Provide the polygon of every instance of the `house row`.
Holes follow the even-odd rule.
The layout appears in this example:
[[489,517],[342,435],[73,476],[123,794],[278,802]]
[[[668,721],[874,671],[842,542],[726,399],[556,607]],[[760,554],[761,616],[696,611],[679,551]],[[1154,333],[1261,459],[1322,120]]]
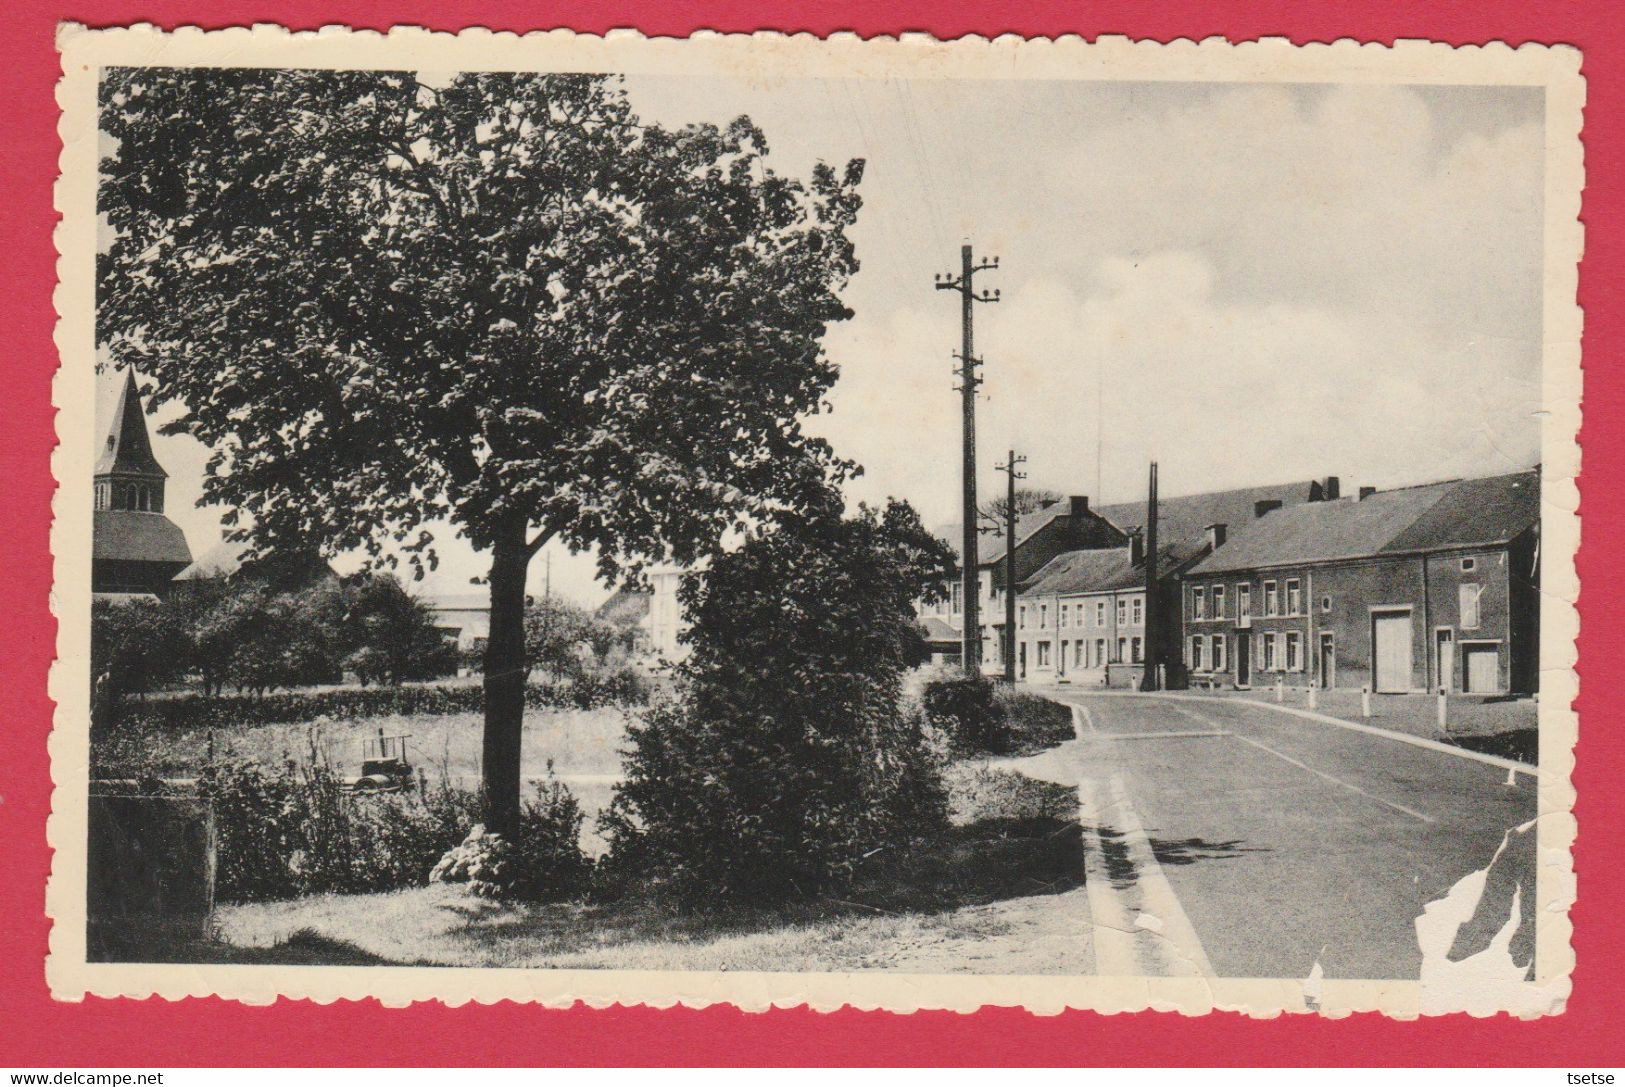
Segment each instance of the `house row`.
[[[1018,585],[1017,676],[1031,682],[1138,685],[1148,659],[1161,663],[1163,685],[1369,687],[1376,692],[1451,690],[1486,695],[1534,693],[1538,688],[1540,474],[1536,469],[1494,477],[1448,481],[1342,497],[1337,479],[1169,499],[1159,504],[1158,621],[1148,632],[1146,571],[1137,522],[1124,528],[1129,546],[1073,549],[1052,555]],[[1136,519],[1133,506],[1100,511],[1121,525]],[[933,608],[937,621],[949,626],[954,615]]]

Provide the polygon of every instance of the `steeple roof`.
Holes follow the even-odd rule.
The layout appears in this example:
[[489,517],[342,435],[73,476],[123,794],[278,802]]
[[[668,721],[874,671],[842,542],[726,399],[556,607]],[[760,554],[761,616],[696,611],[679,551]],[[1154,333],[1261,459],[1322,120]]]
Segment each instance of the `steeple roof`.
[[140,394],[133,368],[126,368],[126,379],[113,415],[111,427],[95,469],[95,475],[122,474],[166,478],[167,474],[157,461],[153,453]]

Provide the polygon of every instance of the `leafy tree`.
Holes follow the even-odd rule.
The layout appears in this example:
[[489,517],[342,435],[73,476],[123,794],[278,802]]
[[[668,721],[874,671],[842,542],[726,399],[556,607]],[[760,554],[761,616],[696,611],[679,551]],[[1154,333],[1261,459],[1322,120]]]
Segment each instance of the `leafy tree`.
[[187,658],[187,632],[172,610],[156,600],[133,600],[125,602],[94,601],[92,608],[91,665],[94,694],[93,704],[99,724],[106,722],[118,700],[126,694],[144,694],[181,672]]
[[576,74],[466,73],[434,84],[402,72],[126,68],[105,72],[100,99],[106,144],[100,206],[114,237],[99,263],[98,335],[110,358],[157,379],[152,402],[180,406],[168,431],[189,433],[212,449],[203,500],[248,515],[258,543],[390,554],[397,543],[420,570],[435,559],[424,523],[444,519],[490,555],[491,633],[485,657],[484,789],[494,829],[518,826],[524,667],[523,617],[527,563],[548,540],[596,550],[606,579],[646,558],[693,562],[730,530],[831,502],[830,490],[854,469],[802,429],[838,374],[819,344],[828,324],[851,316],[837,294],[858,267],[847,232],[856,219],[862,163],[816,166],[805,184],[768,168],[765,137],[747,120],[671,130],[639,121],[616,79]]
[[345,595],[343,622],[346,644],[352,650],[347,659],[364,683],[373,679],[394,684],[411,679],[427,679],[444,674],[455,665],[455,652],[443,633],[435,626],[433,613],[427,604],[411,595],[395,575],[384,573],[362,577]]
[[624,779],[603,822],[611,842],[611,865],[645,882],[664,882],[684,893],[768,900],[817,894],[845,882],[862,854],[935,825],[943,818],[944,795],[919,714],[903,709],[902,676],[927,656],[913,603],[952,571],[953,553],[924,529],[911,507],[893,501],[881,514],[866,508],[853,518],[819,515],[755,536],[736,551],[716,557],[706,575],[689,575],[681,592],[694,623],[687,636],[693,652],[679,670],[680,697],[631,725]]
[[582,609],[553,596],[527,603],[524,618],[525,648],[529,669],[539,669],[559,678],[574,678],[581,670],[581,650],[588,641],[593,623],[592,617]]
[[[1052,503],[1060,501],[1063,497],[1058,493],[1049,489],[1018,488],[1015,494],[1015,512],[1018,517],[1037,511]],[[1008,495],[1001,494],[984,502],[978,509],[979,518],[1000,529],[1004,527],[1009,506]]]

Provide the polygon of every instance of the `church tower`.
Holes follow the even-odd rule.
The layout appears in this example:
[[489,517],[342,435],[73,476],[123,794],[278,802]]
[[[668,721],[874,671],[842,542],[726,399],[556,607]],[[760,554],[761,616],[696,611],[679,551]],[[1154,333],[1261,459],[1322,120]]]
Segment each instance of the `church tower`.
[[163,514],[167,474],[154,456],[134,369],[126,369],[125,381],[94,473],[94,504],[93,594],[157,593],[163,591],[175,574],[192,561],[183,532]]

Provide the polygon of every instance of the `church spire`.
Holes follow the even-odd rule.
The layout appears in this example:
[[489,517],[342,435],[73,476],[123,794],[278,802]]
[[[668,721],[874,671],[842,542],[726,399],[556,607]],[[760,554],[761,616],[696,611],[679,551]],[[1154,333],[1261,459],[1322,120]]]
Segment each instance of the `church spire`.
[[126,368],[125,379],[105,442],[95,469],[95,505],[97,509],[120,509],[162,513],[164,484],[167,474],[154,456],[138,385],[132,368]]

